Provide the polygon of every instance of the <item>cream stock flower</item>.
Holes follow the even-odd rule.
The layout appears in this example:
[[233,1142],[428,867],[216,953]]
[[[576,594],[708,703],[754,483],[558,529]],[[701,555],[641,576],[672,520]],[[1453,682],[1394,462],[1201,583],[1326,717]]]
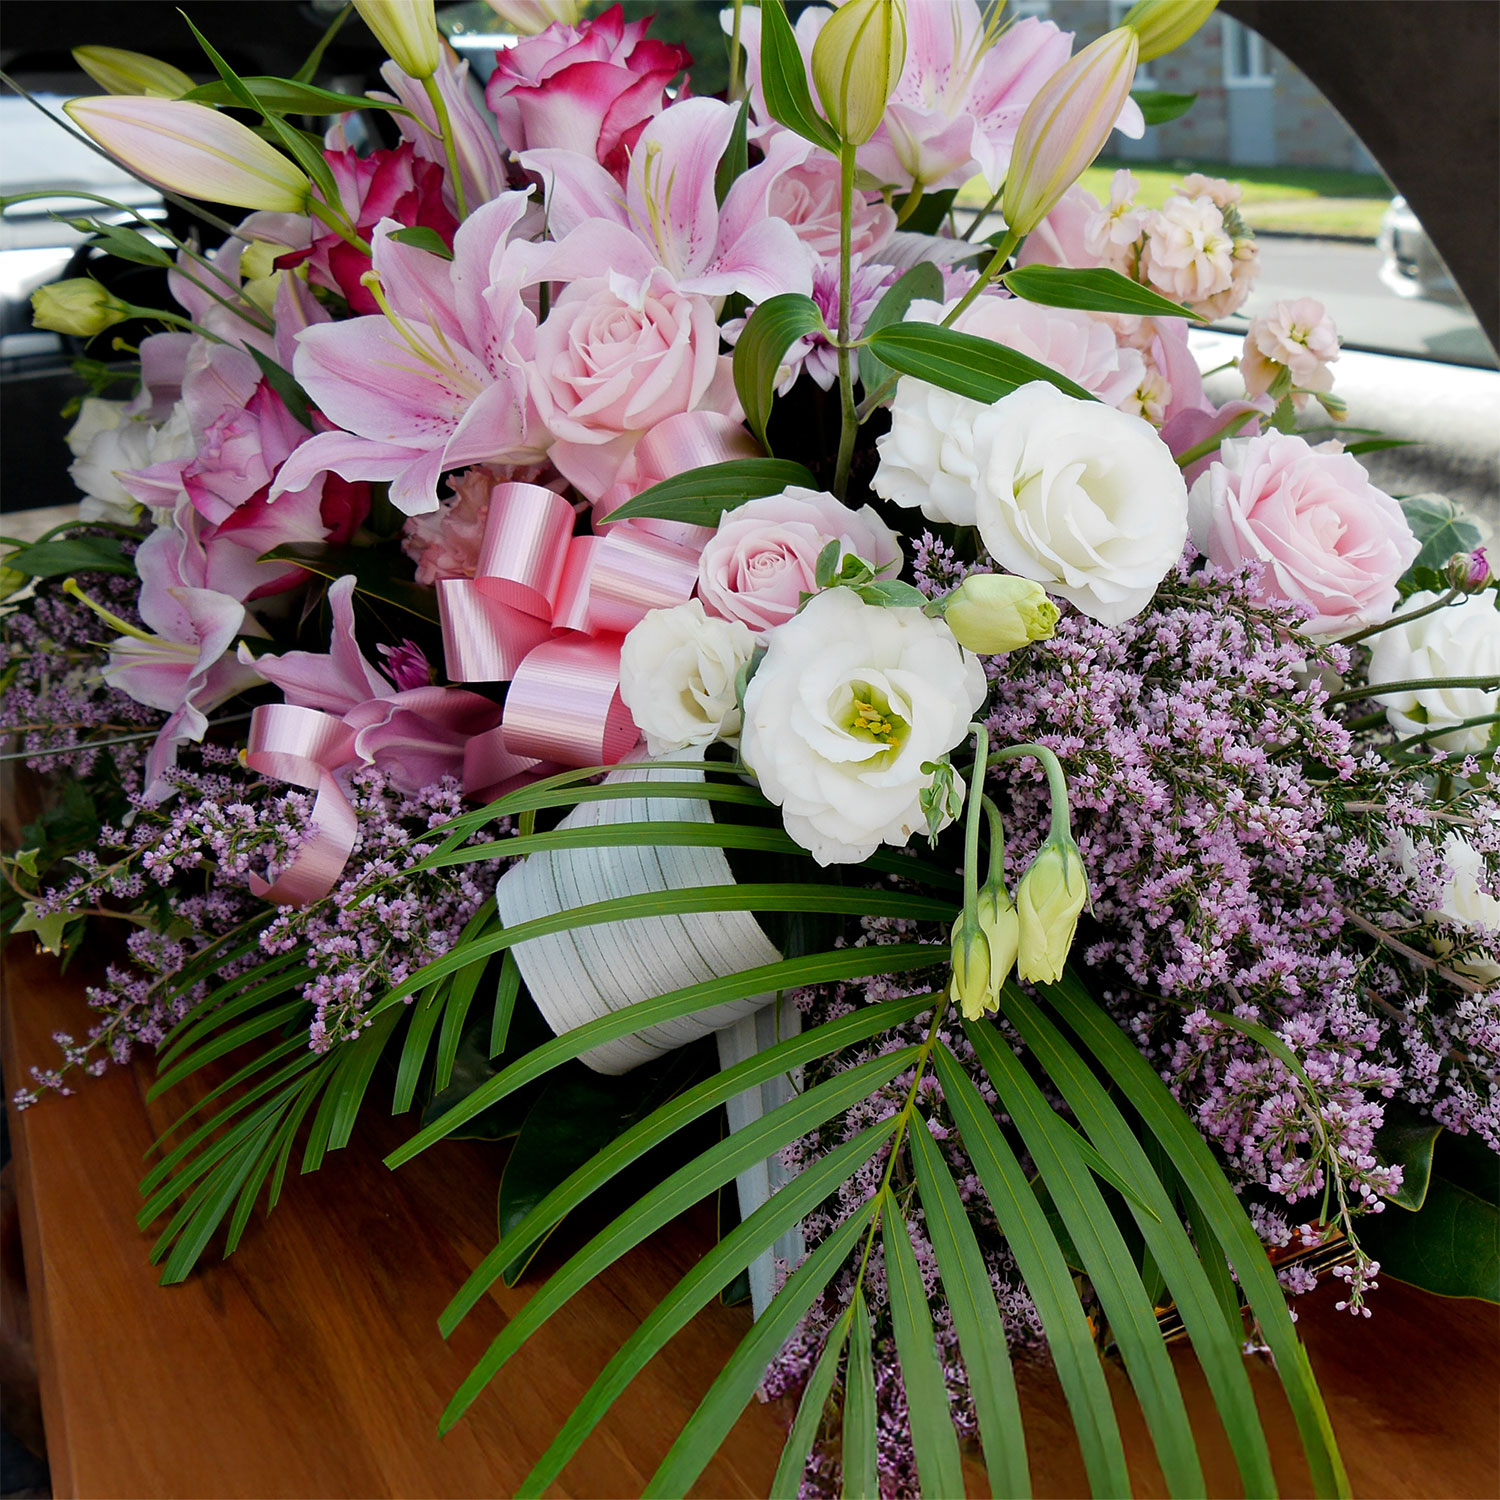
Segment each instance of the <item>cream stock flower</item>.
[[1235,241],[1226,228],[1222,211],[1209,196],[1188,197],[1179,195],[1169,198],[1161,210],[1143,216],[1146,234],[1141,266],[1152,285],[1173,300],[1197,304],[1229,289],[1234,279]]
[[769,800],[781,807],[786,830],[823,865],[866,859],[883,842],[900,846],[927,823],[919,796],[932,777],[922,766],[939,758],[961,741],[986,695],[986,678],[978,660],[959,646],[948,627],[917,609],[867,605],[849,588],[833,588],[813,598],[796,617],[769,634],[767,653],[746,691],[741,753]]
[[1252,318],[1245,340],[1239,366],[1248,396],[1255,397],[1268,391],[1282,367],[1288,371],[1293,385],[1303,391],[1325,391],[1331,388],[1333,377],[1328,365],[1339,358],[1339,340],[1335,325],[1320,302],[1310,297],[1275,303],[1269,313]]

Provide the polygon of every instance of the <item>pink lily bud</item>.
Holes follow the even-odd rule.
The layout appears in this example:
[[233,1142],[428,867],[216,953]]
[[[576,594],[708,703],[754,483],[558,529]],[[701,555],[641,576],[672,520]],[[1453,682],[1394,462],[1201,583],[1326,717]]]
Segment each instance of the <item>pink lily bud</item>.
[[1135,29],[1140,41],[1139,63],[1148,62],[1176,49],[1198,31],[1216,6],[1218,0],[1139,0],[1123,18],[1121,24]]
[[84,132],[138,176],[174,192],[249,209],[294,212],[305,211],[309,185],[305,175],[293,162],[240,123],[210,107],[193,102],[140,96],[101,96],[70,100],[63,109]]
[[1105,34],[1073,57],[1045,83],[1028,106],[1019,125],[1001,208],[1008,228],[1020,236],[1028,233],[1040,223],[1101,151],[1129,99],[1138,58],[1139,42],[1134,29],[1122,26]]
[[419,80],[431,78],[436,72],[442,60],[442,40],[435,21],[434,0],[354,0],[356,10],[391,58],[408,75]]
[[503,24],[519,36],[529,36],[539,34],[552,24],[561,23],[568,26],[577,26],[584,9],[584,0],[488,0],[490,7]]

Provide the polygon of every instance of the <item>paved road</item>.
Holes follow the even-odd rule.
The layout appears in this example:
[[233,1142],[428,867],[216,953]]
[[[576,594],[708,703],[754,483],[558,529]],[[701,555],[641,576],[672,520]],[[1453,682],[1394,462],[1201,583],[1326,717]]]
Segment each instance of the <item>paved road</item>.
[[1347,345],[1493,368],[1495,357],[1466,307],[1397,296],[1378,277],[1383,254],[1373,245],[1266,236],[1259,239],[1262,274],[1244,310],[1248,316],[1266,310],[1274,301],[1312,295],[1324,303]]

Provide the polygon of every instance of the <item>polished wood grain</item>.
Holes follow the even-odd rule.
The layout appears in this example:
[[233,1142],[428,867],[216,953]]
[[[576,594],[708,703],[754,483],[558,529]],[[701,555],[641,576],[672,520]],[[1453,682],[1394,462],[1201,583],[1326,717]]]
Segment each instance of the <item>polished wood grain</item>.
[[[712,1240],[710,1215],[690,1214],[628,1256],[551,1321],[448,1438],[437,1440],[434,1420],[454,1387],[538,1283],[497,1290],[445,1345],[435,1332],[439,1309],[492,1243],[497,1149],[446,1143],[393,1174],[379,1160],[406,1128],[372,1110],[348,1150],[332,1155],[314,1179],[292,1180],[276,1213],[255,1222],[236,1256],[164,1291],[145,1259],[150,1240],[133,1226],[142,1158],[153,1138],[194,1096],[187,1090],[148,1106],[144,1062],[85,1082],[76,1098],[52,1100],[13,1118],[23,1231],[55,1493],[60,1496],[494,1496],[512,1491],[609,1355]],[[1376,1318],[1355,1323],[1320,1292],[1302,1304],[1302,1325],[1358,1497],[1493,1497],[1500,1491],[1500,1322],[1492,1306],[1443,1301],[1388,1283],[1375,1295]],[[692,1323],[620,1402],[564,1475],[557,1494],[606,1497],[638,1492],[749,1321],[745,1312],[713,1306]],[[27,953],[23,941],[7,950],[4,1047],[7,1094],[33,1062],[53,1060],[52,1030],[85,1030],[80,974],[59,982],[51,961]],[[1064,1408],[1049,1371],[1035,1363],[1020,1371],[1038,1496],[1084,1494],[1083,1474]],[[703,1495],[765,1494],[785,1428],[783,1412],[753,1404],[698,1487]],[[1174,1350],[1214,1495],[1239,1493],[1225,1444],[1189,1350]],[[1294,1427],[1262,1357],[1250,1363],[1285,1494],[1307,1492]],[[1139,1494],[1163,1493],[1139,1415],[1117,1370],[1112,1375]],[[985,1493],[980,1468],[970,1464],[971,1492]]]

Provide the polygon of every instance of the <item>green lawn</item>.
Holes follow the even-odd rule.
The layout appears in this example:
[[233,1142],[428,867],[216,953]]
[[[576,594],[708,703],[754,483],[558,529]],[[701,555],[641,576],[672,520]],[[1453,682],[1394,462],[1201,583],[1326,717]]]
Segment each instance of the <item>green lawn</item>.
[[[1393,191],[1383,176],[1324,168],[1234,166],[1219,164],[1102,162],[1084,172],[1080,183],[1102,201],[1107,201],[1111,180],[1118,167],[1127,165],[1140,182],[1139,201],[1148,207],[1159,207],[1169,195],[1173,183],[1192,170],[1227,178],[1243,186],[1243,214],[1252,229],[1355,236],[1373,240]],[[981,183],[975,182],[960,192],[960,203],[980,206],[989,198]]]

